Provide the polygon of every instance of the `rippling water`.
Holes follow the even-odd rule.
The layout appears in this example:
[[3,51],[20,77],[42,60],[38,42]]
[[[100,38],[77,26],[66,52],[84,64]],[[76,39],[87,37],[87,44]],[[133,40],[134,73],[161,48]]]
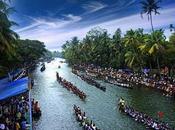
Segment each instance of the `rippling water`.
[[[39,101],[42,111],[42,116],[38,122],[34,122],[34,129],[37,130],[82,130],[75,118],[72,108],[74,104],[79,105],[82,110],[86,112],[87,117],[91,118],[100,129],[105,130],[146,130],[141,124],[137,123],[132,119],[125,115],[119,112],[116,104],[119,98],[123,97],[127,102],[129,104],[140,111],[142,111],[154,117],[158,116],[157,115],[157,111],[163,111],[165,114],[163,120],[170,124],[175,126],[175,101],[168,98],[164,97],[158,92],[149,89],[143,88],[136,88],[132,90],[118,87],[113,85],[108,84],[101,81],[101,85],[102,84],[106,86],[106,92],[101,91],[93,86],[89,85],[83,81],[75,75],[71,73],[71,69],[68,65],[64,63],[62,65],[59,61],[62,59],[56,59],[50,63],[46,64],[46,69],[44,72],[40,72],[40,67],[37,68],[33,74],[35,80],[35,84],[32,90],[32,96]],[[56,70],[63,77],[74,84],[88,95],[85,102],[81,100],[75,95],[68,91],[56,82]],[[58,65],[62,66],[58,69]]]

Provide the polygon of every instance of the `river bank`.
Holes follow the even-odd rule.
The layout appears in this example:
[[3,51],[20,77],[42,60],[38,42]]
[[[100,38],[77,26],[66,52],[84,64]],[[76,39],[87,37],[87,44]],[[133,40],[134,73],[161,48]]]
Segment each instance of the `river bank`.
[[[85,111],[89,118],[90,118],[95,122],[97,126],[103,130],[127,130],[125,129],[131,130],[136,129],[141,130],[145,130],[144,126],[141,125],[119,112],[116,104],[119,98],[122,97],[127,101],[128,105],[132,106],[138,110],[146,113],[156,119],[158,111],[163,111],[164,115],[163,120],[170,124],[172,126],[174,125],[175,109],[174,110],[175,102],[167,97],[162,96],[159,92],[150,90],[150,89],[142,87],[140,88],[128,89],[117,87],[113,85],[106,83],[102,81],[97,81],[102,85],[106,86],[106,91],[105,93],[97,88],[96,87],[92,87],[70,72],[72,69],[65,63],[60,63],[61,59],[56,59],[50,63],[46,63],[46,70],[41,73],[39,66],[33,73],[33,77],[35,80],[35,84],[32,90],[32,97],[38,100],[40,104],[42,111],[42,115],[39,121],[34,123],[34,129],[36,130],[51,129],[55,130],[60,129],[64,130],[68,129],[77,130],[83,129],[78,125],[72,110],[73,105],[75,104],[81,107],[83,111]],[[86,102],[82,102],[76,95],[72,94],[56,82],[55,72],[58,71],[60,76],[71,82],[87,94],[87,98]],[[57,66],[60,65],[60,68]]]
[[117,82],[128,83],[129,85],[136,86],[141,86],[155,89],[156,90],[161,91],[165,96],[174,97],[175,99],[175,78],[164,76],[159,77],[155,75],[150,75],[147,73],[138,73],[131,71],[133,70],[125,69],[121,69],[117,70],[110,67],[111,68],[103,68],[99,66],[96,66],[92,64],[88,65],[89,64],[80,64],[78,65],[73,65],[73,70],[80,71],[82,71],[86,73],[86,75],[88,75],[97,79],[100,79],[110,83],[110,80],[113,80],[113,82]]

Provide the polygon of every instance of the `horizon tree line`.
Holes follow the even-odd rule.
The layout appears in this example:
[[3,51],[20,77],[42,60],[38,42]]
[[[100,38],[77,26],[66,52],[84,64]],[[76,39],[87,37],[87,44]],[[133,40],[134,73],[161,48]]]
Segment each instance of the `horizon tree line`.
[[[111,36],[106,29],[94,28],[88,32],[83,40],[79,40],[77,37],[73,37],[72,39],[68,41],[62,46],[63,50],[63,55],[66,60],[71,64],[80,64],[82,63],[99,65],[103,67],[125,68],[129,68],[137,71],[141,71],[144,68],[157,69],[159,73],[162,67],[167,67],[171,70],[173,70],[175,63],[175,33],[172,33],[168,41],[165,35],[163,29],[159,29],[155,30],[153,24],[153,20],[152,15],[155,14],[155,15],[160,14],[157,9],[161,9],[159,5],[161,1],[159,0],[145,0],[141,2],[142,9],[141,14],[141,18],[145,13],[148,17],[149,22],[150,20],[151,28],[152,32],[148,33],[144,33],[144,30],[140,28],[135,30],[131,29],[127,31],[122,37],[122,31],[118,28],[115,33],[115,34]],[[172,29],[174,25],[170,25]]]

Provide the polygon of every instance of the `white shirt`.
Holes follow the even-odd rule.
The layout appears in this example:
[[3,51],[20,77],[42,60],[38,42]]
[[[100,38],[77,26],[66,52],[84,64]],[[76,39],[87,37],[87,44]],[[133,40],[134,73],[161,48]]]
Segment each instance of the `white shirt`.
[[0,124],[0,129],[4,130],[5,128],[5,124]]

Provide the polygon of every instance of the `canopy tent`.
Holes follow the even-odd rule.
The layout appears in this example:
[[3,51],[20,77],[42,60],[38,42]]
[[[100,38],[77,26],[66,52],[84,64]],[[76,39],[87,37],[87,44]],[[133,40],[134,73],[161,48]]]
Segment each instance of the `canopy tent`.
[[27,90],[29,90],[28,85],[28,80],[30,80],[26,77],[27,78],[22,78],[15,81],[11,82],[8,81],[8,78],[5,78],[0,80],[0,101],[10,97],[16,96],[23,93],[28,91],[29,97],[29,107],[30,109],[29,114],[28,121],[30,124],[30,130],[32,130],[32,114],[31,109],[32,105],[31,107],[30,91]]
[[8,80],[9,81],[8,77],[3,77],[5,78],[1,78],[0,81],[0,88],[6,84],[7,84]]
[[26,92],[28,89],[28,78],[23,78],[16,81],[10,82],[7,81],[5,83],[4,80],[0,81],[0,100],[2,100],[10,97],[15,96],[22,93]]

